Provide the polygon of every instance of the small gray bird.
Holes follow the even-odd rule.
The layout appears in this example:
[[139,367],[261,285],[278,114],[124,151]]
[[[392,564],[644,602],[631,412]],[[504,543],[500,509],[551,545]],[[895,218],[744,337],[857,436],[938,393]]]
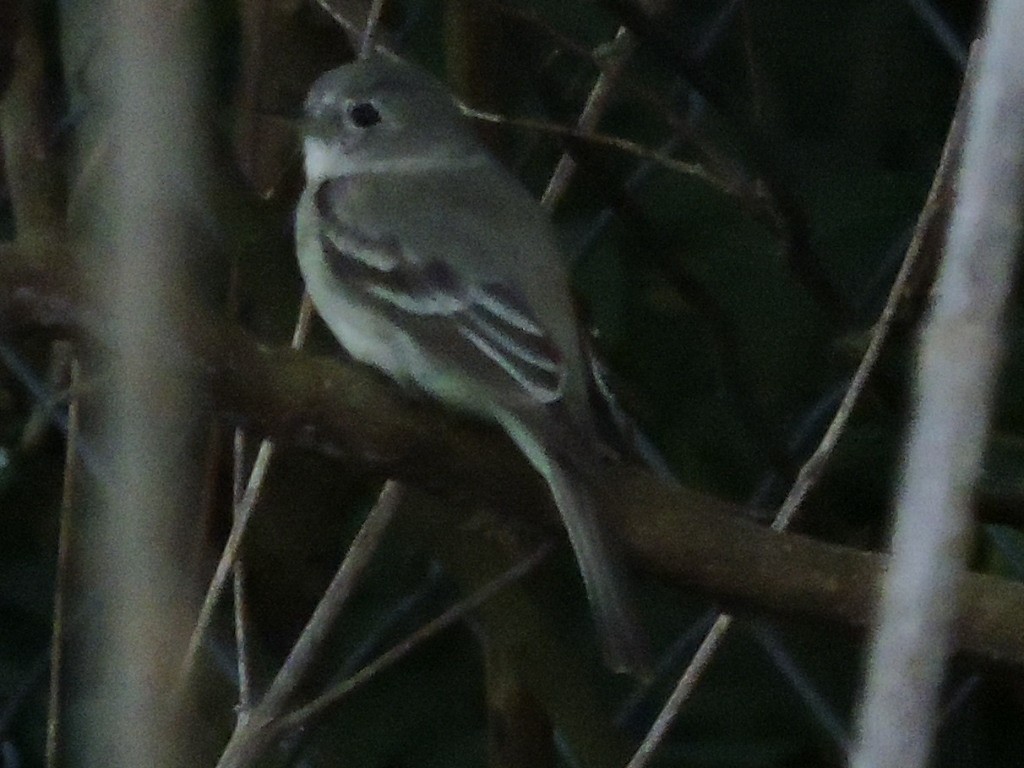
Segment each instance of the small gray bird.
[[599,471],[599,442],[588,394],[588,368],[570,295],[569,282],[552,225],[540,205],[480,144],[444,85],[416,67],[377,55],[325,73],[312,87],[305,106],[304,158],[307,183],[296,212],[298,262],[314,305],[337,339],[355,359],[376,367],[401,384],[422,391],[454,408],[498,422],[547,482],[574,549],[609,666],[618,671],[637,671],[644,665],[644,644],[596,510],[592,487]]

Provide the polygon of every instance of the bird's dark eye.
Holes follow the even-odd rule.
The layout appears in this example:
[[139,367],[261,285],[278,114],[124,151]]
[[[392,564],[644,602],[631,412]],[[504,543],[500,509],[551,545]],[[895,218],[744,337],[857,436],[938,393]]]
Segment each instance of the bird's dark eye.
[[369,102],[356,102],[348,107],[348,114],[353,124],[359,128],[367,128],[381,122],[381,115],[375,106]]

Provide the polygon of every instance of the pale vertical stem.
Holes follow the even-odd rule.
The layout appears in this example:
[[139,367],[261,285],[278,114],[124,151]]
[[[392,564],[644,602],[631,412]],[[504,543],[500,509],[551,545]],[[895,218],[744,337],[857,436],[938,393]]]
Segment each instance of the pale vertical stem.
[[855,768],[918,768],[927,764],[939,718],[938,701],[952,640],[959,593],[971,536],[970,500],[980,467],[991,414],[995,381],[1002,345],[1002,319],[1013,279],[1015,257],[1020,238],[1024,150],[1024,18],[1017,2],[994,0],[990,5],[978,68],[978,85],[971,99],[958,191],[933,305],[922,338],[915,390],[914,412],[896,507],[891,564],[884,584],[879,625],[872,642],[857,738],[851,762]]
[[[972,62],[927,200],[918,220],[913,239],[878,320],[874,326],[869,343],[840,405],[815,451],[805,463],[771,524],[772,531],[782,532],[787,529],[808,492],[821,476],[878,359],[911,276],[918,265],[926,238],[932,229],[943,205],[942,199],[952,197],[952,178],[959,163],[963,142],[963,123],[975,70],[972,57]],[[729,614],[721,614],[705,638],[629,764],[628,768],[641,768],[647,764],[668,732],[682,706],[695,689],[732,622]]]
[[181,359],[182,266],[190,260],[186,212],[196,204],[198,131],[196,87],[200,79],[191,13],[179,4],[144,0],[110,0],[79,11],[91,14],[100,33],[89,65],[94,67],[96,92],[88,95],[92,137],[104,136],[109,154],[94,154],[87,145],[82,150],[96,159],[88,200],[91,239],[88,244],[93,289],[109,320],[107,346],[113,353],[109,389],[96,429],[111,461],[109,484],[97,491],[85,535],[85,590],[97,603],[89,611],[91,644],[83,649],[85,673],[75,693],[78,721],[70,764],[129,768],[170,765],[183,742],[168,725],[166,697],[187,608],[180,566],[182,531],[188,529],[183,446],[188,432],[191,394],[174,362]]

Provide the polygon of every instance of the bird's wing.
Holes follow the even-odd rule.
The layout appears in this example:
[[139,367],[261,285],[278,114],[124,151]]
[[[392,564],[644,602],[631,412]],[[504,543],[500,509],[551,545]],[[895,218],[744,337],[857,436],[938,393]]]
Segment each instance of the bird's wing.
[[[319,221],[320,248],[329,272],[350,293],[412,336],[419,347],[436,358],[453,360],[453,367],[487,385],[543,403],[559,399],[564,375],[562,352],[521,291],[505,279],[488,279],[477,270],[461,270],[450,262],[448,251],[408,233],[395,228],[372,202],[366,203],[355,179],[333,179],[322,182],[312,197]],[[452,232],[452,247],[465,247],[464,237]]]

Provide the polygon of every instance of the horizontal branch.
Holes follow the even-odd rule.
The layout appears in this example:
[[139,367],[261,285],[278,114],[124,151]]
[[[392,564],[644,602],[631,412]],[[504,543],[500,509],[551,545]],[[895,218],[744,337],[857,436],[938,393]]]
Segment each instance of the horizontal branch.
[[[197,378],[217,414],[282,443],[314,447],[365,473],[393,477],[451,497],[497,502],[538,519],[555,519],[543,483],[500,431],[427,402],[414,401],[379,375],[365,367],[262,344],[239,328],[202,309],[189,313],[188,348],[180,351],[182,367]],[[685,589],[700,591],[736,608],[838,623],[859,631],[872,622],[877,583],[888,558],[791,534],[775,534],[753,523],[740,507],[694,490],[669,488],[644,469],[622,466],[607,471],[603,488],[609,514],[625,550],[636,565]],[[71,333],[96,338],[101,325],[69,284],[66,253],[62,270],[45,269],[55,258],[23,253],[13,245],[0,245],[0,337],[12,338],[23,330]],[[995,662],[1024,665],[1024,585],[984,575],[972,574],[967,580],[957,631],[960,650]]]

